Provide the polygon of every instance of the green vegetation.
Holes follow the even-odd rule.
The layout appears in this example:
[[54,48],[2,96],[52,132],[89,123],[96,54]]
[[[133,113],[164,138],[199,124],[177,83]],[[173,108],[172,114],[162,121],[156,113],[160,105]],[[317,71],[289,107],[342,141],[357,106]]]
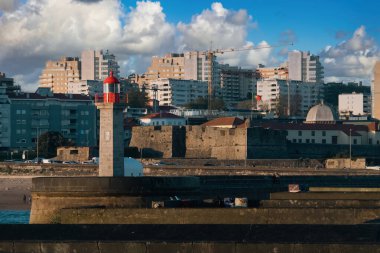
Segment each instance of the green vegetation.
[[57,148],[57,147],[71,145],[73,144],[71,143],[64,138],[60,132],[50,131],[49,131],[40,135],[38,141],[38,145],[39,155],[40,157],[51,158],[56,156]]
[[127,93],[127,106],[129,106],[133,108],[145,108],[147,105],[148,97],[146,92],[142,91],[141,91],[137,88],[132,88],[134,89],[130,89]]

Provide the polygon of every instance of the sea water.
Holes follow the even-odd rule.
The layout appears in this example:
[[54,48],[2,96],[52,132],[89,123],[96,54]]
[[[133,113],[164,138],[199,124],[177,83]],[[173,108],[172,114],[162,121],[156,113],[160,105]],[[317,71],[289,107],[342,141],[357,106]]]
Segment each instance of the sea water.
[[0,210],[0,224],[27,224],[29,223],[30,211],[28,210],[16,210],[18,211],[10,210]]

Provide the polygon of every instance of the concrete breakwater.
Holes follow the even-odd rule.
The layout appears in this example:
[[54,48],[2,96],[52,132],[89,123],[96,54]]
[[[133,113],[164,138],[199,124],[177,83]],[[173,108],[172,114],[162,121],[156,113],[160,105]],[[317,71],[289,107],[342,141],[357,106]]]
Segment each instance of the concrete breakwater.
[[[96,212],[101,213],[100,209],[114,209],[120,208],[125,209],[121,216],[133,215],[133,209],[138,208],[152,208],[152,201],[161,201],[177,196],[183,199],[189,198],[200,201],[205,198],[222,199],[228,197],[247,197],[249,207],[258,207],[260,201],[270,199],[270,193],[286,191],[289,184],[299,184],[306,188],[314,186],[343,187],[377,187],[380,183],[380,176],[283,176],[278,179],[268,176],[203,176],[199,177],[134,177],[112,178],[103,177],[59,178],[33,178],[31,223],[61,223],[61,210],[69,208],[87,209],[96,208],[94,216],[96,219]],[[199,208],[188,216],[201,217],[214,212],[213,210],[205,213]],[[180,223],[181,217],[173,213],[171,223]],[[138,217],[140,211],[136,210],[137,216],[135,223],[145,223],[143,216]],[[153,219],[155,213],[149,210],[146,214],[146,220]],[[228,211],[223,207],[220,212],[226,212],[226,214],[221,214],[220,219],[228,218]],[[380,198],[379,193],[372,193],[374,202]],[[165,208],[160,211],[155,211],[158,215],[165,215]],[[315,217],[323,214],[321,210],[315,212]],[[276,213],[279,217],[285,214],[292,214],[288,212]],[[378,218],[378,213],[368,216],[374,219]],[[357,224],[366,220],[358,218]],[[117,215],[110,212],[110,217]],[[351,200],[358,199],[354,195]],[[352,207],[345,202],[347,208]],[[189,224],[196,221],[188,220]],[[173,217],[178,217],[178,222]],[[244,222],[249,224],[249,219]],[[325,210],[326,214],[330,212]]]
[[0,225],[0,252],[15,253],[31,252],[40,253],[52,253],[57,252],[64,253],[75,252],[79,253],[86,252],[98,253],[119,252],[153,253],[170,252],[222,252],[240,253],[283,252],[287,253],[320,252],[372,253],[377,252],[380,246],[380,240],[378,236],[380,229],[380,225],[316,225],[312,226],[306,225],[254,225],[249,224],[245,225]]

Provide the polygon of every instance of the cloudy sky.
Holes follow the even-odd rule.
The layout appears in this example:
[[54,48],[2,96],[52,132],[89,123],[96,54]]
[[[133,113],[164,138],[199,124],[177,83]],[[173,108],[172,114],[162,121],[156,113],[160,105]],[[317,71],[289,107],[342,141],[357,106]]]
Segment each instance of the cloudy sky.
[[[25,90],[34,91],[38,84],[38,78],[47,60],[56,60],[63,56],[79,56],[83,49],[107,49],[116,54],[120,64],[122,73],[126,75],[133,72],[143,73],[149,64],[152,55],[162,55],[168,52],[182,52],[192,50],[206,50],[210,48],[242,48],[248,46],[274,46],[271,48],[224,54],[219,61],[253,69],[260,63],[270,66],[275,66],[286,60],[287,52],[291,50],[303,50],[320,55],[325,69],[326,81],[362,81],[366,84],[370,84],[372,69],[375,61],[380,59],[379,45],[380,41],[380,0],[323,0],[315,1],[293,0],[223,0],[219,1],[199,0],[185,1],[173,0],[151,1],[109,0],[0,0],[0,71],[14,78]],[[294,42],[293,46],[285,45]]]

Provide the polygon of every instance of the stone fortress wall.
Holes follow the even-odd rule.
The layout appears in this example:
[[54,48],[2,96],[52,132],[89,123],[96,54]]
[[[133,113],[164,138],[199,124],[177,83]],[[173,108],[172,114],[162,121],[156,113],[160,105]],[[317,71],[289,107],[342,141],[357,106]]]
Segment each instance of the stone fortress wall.
[[176,157],[197,158],[210,158],[236,160],[259,158],[270,158],[274,152],[282,157],[286,158],[286,137],[284,132],[260,128],[235,128],[231,129],[194,126],[178,127],[180,126],[164,126],[160,127],[154,126],[133,127],[130,146],[146,150],[157,157],[168,158]]

